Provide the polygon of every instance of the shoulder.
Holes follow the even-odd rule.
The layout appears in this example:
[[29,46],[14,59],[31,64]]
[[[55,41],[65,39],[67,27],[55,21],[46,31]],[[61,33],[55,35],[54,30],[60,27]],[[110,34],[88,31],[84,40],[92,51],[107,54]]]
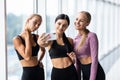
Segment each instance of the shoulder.
[[67,37],[70,43],[73,44],[73,39],[71,37]]
[[97,34],[93,32],[90,32],[88,35],[89,40],[93,42],[93,43],[98,42]]
[[21,42],[21,40],[19,36],[15,36],[13,39],[13,42],[14,46],[19,45]]
[[13,38],[13,42],[14,46],[16,44],[22,44],[24,40],[25,39],[21,36],[24,36],[20,34],[14,37]]
[[92,32],[89,32],[88,35],[88,37],[97,37],[96,33]]
[[19,36],[15,36],[14,38],[13,36],[13,42],[16,41],[20,40],[20,37]]

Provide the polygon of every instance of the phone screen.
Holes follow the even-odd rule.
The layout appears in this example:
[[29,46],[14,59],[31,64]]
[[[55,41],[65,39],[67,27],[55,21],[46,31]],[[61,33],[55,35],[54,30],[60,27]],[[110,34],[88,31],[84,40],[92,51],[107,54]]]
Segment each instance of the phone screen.
[[49,37],[48,41],[52,40],[56,40],[56,33],[46,33],[50,36]]

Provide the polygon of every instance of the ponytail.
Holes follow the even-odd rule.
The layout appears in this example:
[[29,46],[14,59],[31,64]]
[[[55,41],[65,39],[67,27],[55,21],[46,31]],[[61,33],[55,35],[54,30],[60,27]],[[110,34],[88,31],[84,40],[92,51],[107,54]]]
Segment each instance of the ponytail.
[[85,29],[84,33],[83,33],[79,44],[77,48],[78,52],[79,51],[81,47],[82,47],[86,40],[87,36],[89,32],[89,30],[87,29]]
[[64,32],[63,34],[63,41],[66,47],[68,53],[72,52],[73,50],[73,48],[71,44],[65,34]]

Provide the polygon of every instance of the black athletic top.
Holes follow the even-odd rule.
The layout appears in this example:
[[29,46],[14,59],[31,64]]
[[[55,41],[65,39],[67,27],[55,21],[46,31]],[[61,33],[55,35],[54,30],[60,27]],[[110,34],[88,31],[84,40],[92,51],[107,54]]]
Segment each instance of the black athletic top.
[[[37,43],[37,39],[35,34],[32,34],[35,42],[36,42],[37,45],[36,46],[32,46],[32,56],[37,56],[39,49],[39,45]],[[25,59],[19,54],[19,53],[16,49],[15,49],[17,53],[19,60]],[[22,43],[24,44],[25,47],[25,40],[23,40],[23,38],[19,35],[17,36],[20,37],[21,41],[22,39]]]
[[49,54],[51,59],[54,58],[67,57],[68,56],[67,53],[66,45],[59,45],[56,40],[54,40],[52,45],[49,51]]

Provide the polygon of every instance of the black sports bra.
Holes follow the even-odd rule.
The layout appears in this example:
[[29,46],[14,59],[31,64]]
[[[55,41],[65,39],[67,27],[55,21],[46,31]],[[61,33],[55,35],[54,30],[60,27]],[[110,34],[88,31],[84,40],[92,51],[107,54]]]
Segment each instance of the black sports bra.
[[59,45],[56,40],[54,40],[52,45],[49,51],[49,54],[51,59],[54,58],[67,57],[68,57],[67,52],[66,45]]
[[[37,45],[36,46],[32,46],[32,56],[37,56],[39,49],[39,45],[37,43],[37,39],[35,34],[32,34],[35,42],[36,42]],[[16,49],[15,49],[17,53],[19,60],[25,59],[19,54],[19,53]],[[20,37],[21,41],[22,39],[22,43],[24,44],[25,47],[25,40],[23,40],[23,38],[19,35],[17,36]]]

